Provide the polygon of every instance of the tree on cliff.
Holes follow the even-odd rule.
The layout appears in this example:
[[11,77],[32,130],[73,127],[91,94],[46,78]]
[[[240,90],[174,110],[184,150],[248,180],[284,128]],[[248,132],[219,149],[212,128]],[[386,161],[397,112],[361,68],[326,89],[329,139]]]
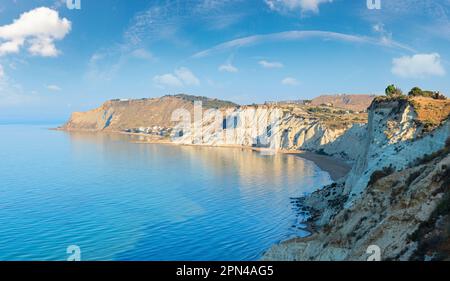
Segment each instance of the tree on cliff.
[[413,87],[415,88],[412,88],[408,94],[410,96],[422,96],[423,94],[423,93],[422,89],[418,87]]
[[386,88],[385,92],[388,97],[398,97],[403,95],[403,93],[401,89],[396,87],[393,83]]

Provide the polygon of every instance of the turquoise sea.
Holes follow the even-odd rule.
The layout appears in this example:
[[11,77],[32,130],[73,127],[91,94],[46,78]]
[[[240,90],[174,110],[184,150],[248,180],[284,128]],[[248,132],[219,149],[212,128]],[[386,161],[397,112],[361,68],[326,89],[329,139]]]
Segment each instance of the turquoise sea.
[[274,243],[298,235],[306,235],[290,198],[299,196],[331,182],[330,176],[311,162],[292,155],[266,156],[246,149],[181,146],[137,143],[130,136],[88,133],[70,133],[50,130],[45,125],[0,125],[0,260],[67,260],[67,246],[76,245],[81,249],[81,260],[256,260]]

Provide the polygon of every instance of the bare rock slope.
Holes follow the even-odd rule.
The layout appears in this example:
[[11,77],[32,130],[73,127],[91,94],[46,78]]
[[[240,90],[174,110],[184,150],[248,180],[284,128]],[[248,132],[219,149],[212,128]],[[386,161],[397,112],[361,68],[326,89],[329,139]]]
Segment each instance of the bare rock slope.
[[[371,245],[381,249],[381,258],[385,260],[438,259],[448,259],[450,252],[448,248],[450,220],[450,121],[447,114],[442,114],[432,130],[428,128],[427,121],[417,117],[423,115],[423,108],[417,106],[417,100],[405,98],[379,98],[373,102],[369,110],[369,122],[366,129],[366,137],[362,144],[362,151],[347,179],[324,188],[304,198],[299,199],[298,203],[312,213],[311,225],[315,231],[309,238],[286,241],[272,247],[263,257],[267,260],[365,260],[368,256],[367,251]],[[448,101],[439,102],[449,112],[450,108]]]
[[[79,130],[136,133],[160,136],[179,144],[193,144],[213,146],[220,146],[224,145],[268,147],[278,150],[305,150],[323,153],[352,162],[360,152],[357,144],[354,148],[348,146],[348,142],[357,143],[362,141],[365,124],[367,120],[367,113],[351,113],[343,110],[325,106],[308,106],[288,104],[282,105],[262,105],[240,106],[229,102],[184,95],[176,95],[159,98],[135,100],[114,100],[106,102],[99,108],[86,112],[74,113],[68,122],[60,128],[64,130]],[[189,131],[193,132],[198,126],[202,132],[200,140],[193,135],[183,132],[183,136],[174,140],[173,136],[179,133],[176,129],[176,122],[172,121],[172,114],[179,109],[185,109],[192,118],[192,125]],[[194,113],[194,101],[202,101],[204,119],[195,122]],[[207,111],[213,108],[219,110],[223,117],[218,120],[206,117]],[[261,135],[272,128],[269,143],[260,143]],[[275,117],[276,121],[270,122]]]

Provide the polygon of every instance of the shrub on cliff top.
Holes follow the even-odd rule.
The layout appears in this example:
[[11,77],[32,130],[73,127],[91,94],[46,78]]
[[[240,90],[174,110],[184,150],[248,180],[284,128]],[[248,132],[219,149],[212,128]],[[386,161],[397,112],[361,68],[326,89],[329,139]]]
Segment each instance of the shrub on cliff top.
[[410,96],[422,96],[423,94],[423,93],[422,89],[418,87],[415,87],[411,89],[408,94]]
[[425,97],[432,98],[438,100],[444,100],[448,99],[443,95],[439,93],[441,92],[435,91],[437,92],[431,91],[424,91],[418,87],[413,87],[408,94],[408,96],[413,97]]
[[391,84],[386,88],[385,93],[388,97],[398,97],[403,96],[403,93],[401,89],[397,87],[393,84]]

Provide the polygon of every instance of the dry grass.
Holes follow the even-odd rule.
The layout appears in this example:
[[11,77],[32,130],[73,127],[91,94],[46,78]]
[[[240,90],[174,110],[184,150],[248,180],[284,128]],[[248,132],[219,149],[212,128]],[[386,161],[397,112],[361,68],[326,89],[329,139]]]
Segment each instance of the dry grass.
[[323,104],[328,104],[333,106],[333,107],[356,111],[366,111],[375,97],[374,95],[350,95],[342,94],[340,95],[324,95],[314,98],[311,102],[311,106],[320,106]]
[[362,124],[366,124],[368,121],[368,114],[363,112],[357,113],[340,109],[329,107],[312,107],[308,106],[306,110],[314,117],[319,119],[323,124],[332,129],[345,129],[352,125],[356,123]]
[[441,122],[447,119],[450,115],[450,100],[440,100],[424,97],[415,97],[410,99],[418,115],[418,120],[425,124],[430,124],[434,126],[441,124]]
[[324,125],[331,129],[347,129],[354,124],[366,124],[368,121],[368,114],[364,112],[355,112],[351,110],[345,110],[345,109],[328,106],[295,105],[293,104],[286,104],[282,106],[286,112],[290,112],[299,117],[312,118],[318,119]]

